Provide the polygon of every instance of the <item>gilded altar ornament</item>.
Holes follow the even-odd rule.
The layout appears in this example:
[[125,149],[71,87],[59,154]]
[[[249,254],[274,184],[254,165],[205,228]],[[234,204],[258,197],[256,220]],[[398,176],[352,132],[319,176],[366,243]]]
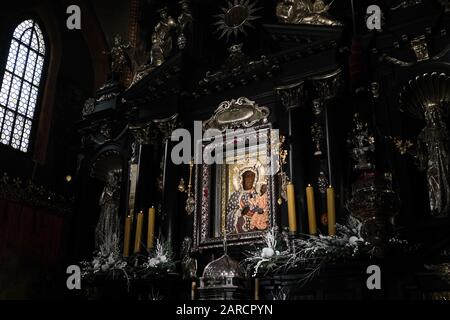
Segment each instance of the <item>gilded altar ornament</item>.
[[185,33],[186,28],[192,23],[193,19],[189,4],[189,0],[182,0],[178,2],[181,6],[181,13],[179,17],[177,19],[177,26],[178,32],[177,44],[179,48],[181,50],[185,48],[187,41]]
[[279,138],[279,142],[277,148],[274,150],[278,149],[278,160],[279,174],[278,172],[279,180],[278,182],[279,186],[279,194],[277,202],[280,207],[283,203],[283,201],[287,201],[287,186],[289,179],[285,171],[284,172],[284,167],[287,163],[288,151],[284,149],[284,145],[286,138],[282,134]]
[[323,128],[320,124],[316,122],[311,128],[311,134],[312,140],[315,146],[315,149],[314,156],[320,157],[323,153],[322,152],[322,142],[324,137]]
[[255,102],[243,97],[237,99],[233,99],[230,101],[225,101],[220,104],[213,117],[204,123],[204,128],[205,130],[214,128],[223,131],[230,129],[240,129],[250,128],[259,125],[267,124],[270,113],[270,108],[260,106]]
[[[228,48],[228,52],[229,54],[224,63],[219,69],[220,70],[214,72],[210,71],[207,71],[205,76],[199,83],[202,92],[204,93],[209,91],[208,87],[211,88],[216,83],[225,81],[231,77],[235,78],[239,78],[244,75],[250,76],[254,79],[256,79],[263,74],[268,75],[274,70],[278,68],[278,66],[271,64],[268,58],[263,55],[254,60],[247,57],[243,50],[243,44],[235,44]],[[231,88],[234,86],[232,82],[228,82],[227,86]]]
[[317,180],[317,183],[319,191],[322,194],[326,194],[327,188],[329,186],[329,182],[324,172],[322,171],[321,171]]
[[219,258],[211,262],[206,266],[200,279],[200,286],[199,290],[200,296],[200,300],[224,300],[237,299],[246,285],[245,281],[246,275],[245,271],[239,262],[233,259],[228,255],[227,248],[227,233],[223,231],[223,244],[224,254]]
[[[360,235],[373,246],[373,253],[377,256],[383,256],[384,251],[393,232],[392,219],[398,214],[399,204],[399,198],[392,188],[392,174],[386,173],[382,173],[375,171],[374,157],[375,145],[375,140],[369,129],[368,124],[363,122],[360,118],[359,114],[355,114],[353,121],[354,127],[348,142],[351,148],[351,154],[355,164],[353,171],[358,175],[355,181],[352,183],[350,199],[347,206],[351,214],[351,216],[361,222]],[[331,223],[329,215],[328,222],[329,228]],[[327,198],[329,195],[330,190],[327,190]]]
[[240,33],[246,35],[246,28],[254,28],[252,22],[260,18],[254,14],[261,9],[256,7],[257,2],[249,0],[234,0],[234,2],[228,1],[227,7],[221,8],[222,13],[214,16],[217,20],[214,24],[217,29],[217,33],[220,33],[219,40],[226,36],[228,43],[230,36],[234,35],[235,39]]
[[172,51],[173,47],[173,42],[171,33],[177,26],[176,21],[169,15],[166,7],[164,7],[159,10],[160,16],[160,22],[156,25],[153,33],[151,37],[151,41],[152,45],[150,53],[150,61],[149,63],[138,68],[134,77],[132,84],[135,84],[158,67],[162,65],[169,56]]
[[411,46],[416,56],[417,62],[425,61],[430,59],[429,53],[428,51],[428,47],[425,36],[422,35],[422,36],[415,38],[411,41]]
[[356,163],[354,167],[355,171],[361,171],[374,169],[374,165],[371,158],[375,150],[375,139],[373,135],[369,133],[368,124],[361,121],[360,117],[358,113],[355,113],[353,119],[354,127],[348,142],[352,147],[351,151],[351,155],[353,159]]
[[128,51],[131,47],[131,43],[125,43],[120,35],[116,35],[114,38],[114,44],[110,52],[111,58],[111,69],[113,76],[122,74],[127,68],[131,69],[131,60]]
[[276,14],[280,23],[291,24],[309,24],[314,25],[337,26],[342,26],[342,23],[332,18],[328,13],[332,3],[326,5],[323,0],[279,0],[276,9]]
[[95,111],[95,105],[96,101],[94,98],[90,98],[85,101],[84,106],[82,112],[83,120],[87,116],[91,114]]
[[449,146],[450,140],[444,119],[444,115],[448,110],[450,95],[450,83],[448,75],[435,73],[419,76],[409,82],[403,89],[401,96],[401,103],[407,113],[414,117],[425,121],[425,126],[417,138],[417,149],[410,152],[416,159],[418,168],[426,173],[431,214],[435,216],[447,216],[450,208],[450,153]]
[[313,112],[316,117],[318,117],[323,113],[324,109],[323,101],[320,99],[315,99],[313,102]]
[[191,160],[190,164],[189,183],[186,189],[185,181],[182,177],[178,186],[178,191],[182,193],[186,193],[187,194],[187,198],[185,207],[185,211],[186,211],[188,215],[190,215],[194,212],[195,208],[195,199],[193,191],[192,192],[193,186],[192,182],[193,176],[194,162],[192,161]]
[[380,92],[380,84],[377,82],[372,82],[370,86],[370,90],[374,99],[378,99],[379,98],[381,93]]
[[[280,197],[278,203],[280,205],[282,205],[284,199],[285,203],[288,199],[287,192],[287,186],[289,182],[289,178],[286,172],[282,169],[280,171],[280,180],[281,184]],[[281,155],[281,160],[282,166],[287,164],[288,151],[284,149]]]
[[156,25],[155,30],[152,36],[151,41],[152,39],[151,59],[150,64],[155,67],[162,65],[171,52],[173,48],[173,43],[172,38],[170,32],[175,29],[177,25],[175,21],[172,17],[168,15],[167,8],[162,8],[160,11],[160,15],[161,21]]
[[178,186],[178,191],[182,193],[184,193],[186,190],[185,182],[183,178],[182,177]]

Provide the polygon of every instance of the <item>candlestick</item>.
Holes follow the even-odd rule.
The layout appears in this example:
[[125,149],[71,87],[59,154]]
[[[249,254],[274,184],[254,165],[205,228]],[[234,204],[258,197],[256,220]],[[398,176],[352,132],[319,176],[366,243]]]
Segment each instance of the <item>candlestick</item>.
[[336,234],[336,216],[335,197],[335,193],[334,189],[331,185],[327,190],[327,200],[328,220],[328,230],[329,236],[335,236]]
[[255,301],[259,301],[260,299],[260,279],[256,278],[255,279],[255,295],[254,297]]
[[288,204],[288,208],[289,228],[290,232],[294,233],[297,232],[297,223],[296,210],[295,195],[295,191],[294,186],[292,182],[289,182],[287,186]]
[[316,211],[315,207],[314,188],[310,185],[309,184],[306,189],[307,199],[308,214],[309,228],[309,233],[312,235],[316,235],[317,233]]
[[195,300],[196,296],[195,296],[197,285],[196,281],[193,281],[191,287],[191,300]]
[[125,221],[124,240],[123,256],[126,257],[130,256],[129,255],[130,240],[131,230],[132,218],[130,215],[126,217]]
[[143,220],[144,215],[142,211],[137,215],[136,234],[135,241],[134,252],[135,254],[140,252],[141,240],[142,236]]
[[153,207],[149,209],[148,218],[148,225],[147,244],[147,248],[149,252],[153,247],[154,245],[154,236],[155,224],[156,212],[154,207]]

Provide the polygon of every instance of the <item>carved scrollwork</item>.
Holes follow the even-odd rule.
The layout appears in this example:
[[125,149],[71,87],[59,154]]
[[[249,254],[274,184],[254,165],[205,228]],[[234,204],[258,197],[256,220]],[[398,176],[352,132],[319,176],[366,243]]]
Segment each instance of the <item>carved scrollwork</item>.
[[133,136],[136,143],[141,145],[145,145],[152,144],[154,135],[153,132],[154,128],[154,124],[152,121],[141,125],[130,127],[130,131]]
[[342,87],[342,72],[341,68],[327,74],[319,76],[313,78],[313,84],[316,91],[321,100],[323,101],[335,98],[339,93]]
[[94,98],[90,98],[85,101],[84,106],[82,112],[82,114],[83,118],[84,118],[89,115],[93,113],[95,109],[95,104],[96,100]]
[[414,51],[418,62],[424,61],[430,59],[428,49],[428,47],[425,36],[421,36],[416,38],[411,41],[411,46],[413,50]]
[[278,19],[281,23],[292,24],[310,24],[314,25],[337,26],[341,26],[342,23],[332,18],[328,13],[331,3],[326,5],[323,0],[280,0],[277,5],[276,12]]
[[204,123],[204,128],[205,130],[214,128],[222,131],[228,129],[250,128],[251,127],[262,124],[266,124],[270,115],[270,110],[266,107],[260,107],[255,102],[244,97],[242,97],[236,100],[226,101],[221,103],[212,118]]
[[282,86],[275,88],[275,90],[280,99],[282,104],[287,110],[299,107],[300,106],[304,96],[304,84],[305,84],[302,80],[301,82],[295,83],[291,85],[286,86]]

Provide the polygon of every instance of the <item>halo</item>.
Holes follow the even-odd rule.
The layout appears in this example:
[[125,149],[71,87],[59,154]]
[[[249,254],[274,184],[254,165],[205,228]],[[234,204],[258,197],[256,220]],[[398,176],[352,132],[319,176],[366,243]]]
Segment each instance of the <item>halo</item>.
[[[264,176],[265,172],[264,167],[259,161],[253,166],[250,166],[239,169],[235,168],[235,171],[233,177],[233,185],[236,191],[242,191],[243,189],[243,174],[248,171],[249,171],[255,174],[255,179],[254,186],[256,190],[260,186],[258,185],[262,183],[259,181],[261,176]],[[265,184],[267,183],[263,183],[261,184]]]
[[214,23],[217,29],[217,33],[220,33],[219,39],[220,39],[226,36],[228,42],[231,35],[234,35],[235,39],[240,33],[247,35],[246,30],[247,27],[254,28],[252,21],[259,19],[261,17],[254,14],[262,8],[255,8],[257,1],[251,2],[253,0],[234,0],[234,2],[228,0],[227,7],[221,7],[222,13],[214,16],[218,21]]

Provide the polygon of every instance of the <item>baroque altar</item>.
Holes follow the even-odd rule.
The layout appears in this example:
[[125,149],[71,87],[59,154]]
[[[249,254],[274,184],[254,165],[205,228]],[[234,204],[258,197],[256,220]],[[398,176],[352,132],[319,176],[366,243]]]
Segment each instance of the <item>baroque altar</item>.
[[[422,4],[400,6],[389,0],[387,25],[397,29],[398,38],[384,31],[369,32],[361,22],[366,8],[358,5],[352,9],[330,1],[308,0],[277,1],[276,6],[254,0],[227,2],[182,0],[166,6],[153,3],[141,5],[156,13],[150,27],[141,26],[137,39],[147,45],[134,48],[118,39],[112,55],[112,72],[109,80],[84,107],[84,119],[79,124],[82,147],[78,173],[82,182],[79,189],[81,219],[98,212],[100,222],[89,216],[93,236],[108,221],[121,227],[114,232],[121,245],[105,253],[87,241],[83,253],[87,260],[86,273],[94,299],[102,286],[122,288],[117,295],[143,299],[321,299],[438,298],[450,293],[450,284],[444,280],[450,251],[448,122],[449,92],[449,49],[440,45],[448,42],[448,11],[439,19],[432,19],[445,10],[441,7]],[[240,138],[244,143],[233,157],[224,155],[225,164],[207,164],[195,160],[194,149],[203,153],[239,143]],[[391,283],[385,290],[374,292],[365,288],[367,266],[380,265]],[[404,10],[428,10],[431,18],[417,22],[417,30],[409,30],[408,25],[397,20]],[[189,134],[192,154],[182,153],[182,161],[173,161],[174,150],[178,152],[182,133]],[[231,129],[241,131],[240,136],[229,139],[226,134]],[[256,144],[247,143],[253,133],[259,136]],[[89,277],[94,271],[102,275],[100,280]],[[163,287],[166,278],[171,290]],[[426,30],[439,30],[436,36]]]

